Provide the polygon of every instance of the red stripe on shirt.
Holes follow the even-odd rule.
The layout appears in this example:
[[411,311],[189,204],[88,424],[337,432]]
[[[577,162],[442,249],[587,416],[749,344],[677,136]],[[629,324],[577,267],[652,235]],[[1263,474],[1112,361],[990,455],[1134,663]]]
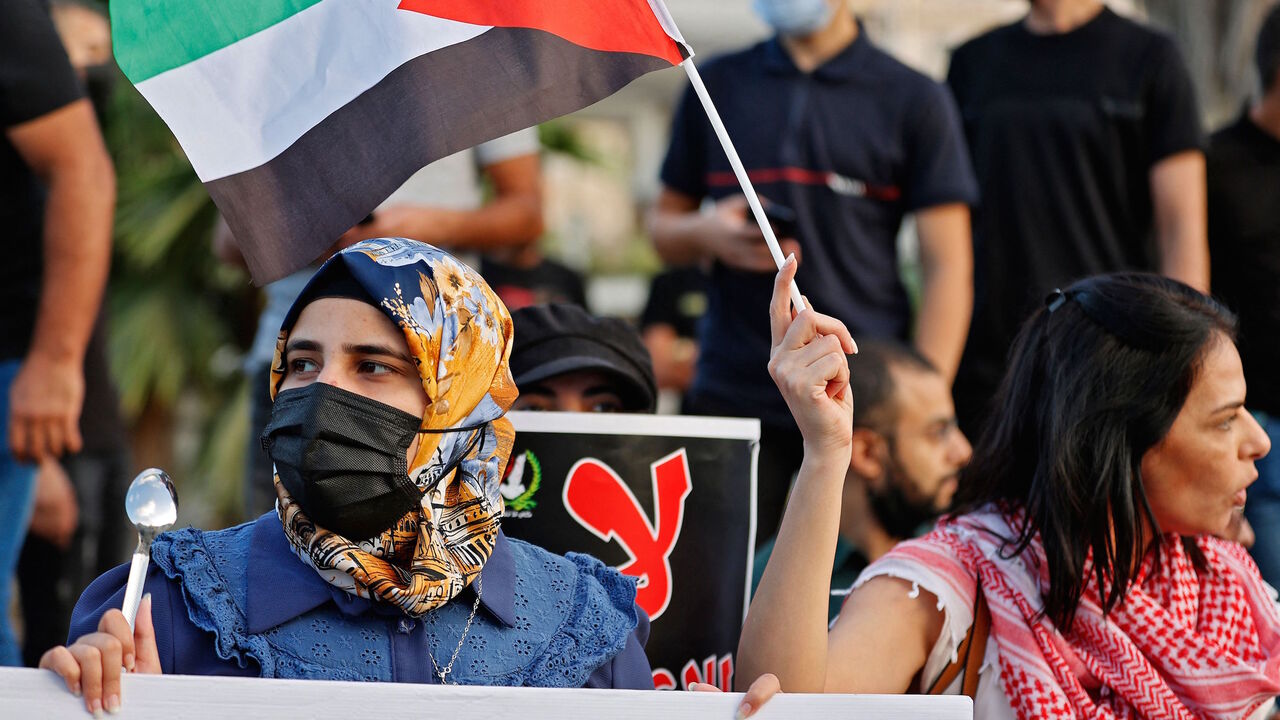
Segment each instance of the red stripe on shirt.
[[[891,202],[901,199],[901,189],[893,185],[874,185],[841,177],[828,171],[820,171],[794,167],[782,167],[747,170],[748,178],[754,183],[768,184],[773,183],[789,183],[803,185],[825,186],[840,194]],[[709,172],[706,177],[707,184],[712,187],[732,187],[738,185],[737,177],[732,171]]]

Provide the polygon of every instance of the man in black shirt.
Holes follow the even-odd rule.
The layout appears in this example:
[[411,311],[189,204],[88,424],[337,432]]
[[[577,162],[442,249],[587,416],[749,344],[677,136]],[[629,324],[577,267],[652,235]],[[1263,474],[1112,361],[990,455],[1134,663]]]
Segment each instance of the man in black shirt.
[[[83,360],[106,280],[115,194],[114,175],[89,101],[83,97],[44,3],[37,0],[8,0],[0,12],[0,176],[0,376],[0,422],[4,422],[0,446],[0,608],[7,608],[9,582],[27,523],[35,476],[31,462],[81,449],[78,422],[84,395]],[[21,658],[8,628],[7,613],[0,613],[0,664],[18,664]]]
[[1209,238],[1214,291],[1239,315],[1240,329],[1239,345],[1248,387],[1248,404],[1272,438],[1273,453],[1257,462],[1259,481],[1250,488],[1246,514],[1258,537],[1251,550],[1265,579],[1273,585],[1280,584],[1280,429],[1280,201],[1280,83],[1280,5],[1267,14],[1259,34],[1255,56],[1262,92],[1261,98],[1247,106],[1237,121],[1212,135],[1207,153],[1208,175]]
[[987,402],[1003,374],[1008,349],[1023,319],[1046,294],[1080,276],[1119,270],[1159,271],[1204,291],[1209,279],[1204,211],[1204,166],[1198,115],[1188,74],[1171,39],[1109,11],[1099,0],[1032,0],[1027,17],[969,41],[954,52],[948,79],[959,106],[981,190],[981,201],[974,214],[975,300],[973,320],[955,386],[958,413],[965,432],[973,437]]

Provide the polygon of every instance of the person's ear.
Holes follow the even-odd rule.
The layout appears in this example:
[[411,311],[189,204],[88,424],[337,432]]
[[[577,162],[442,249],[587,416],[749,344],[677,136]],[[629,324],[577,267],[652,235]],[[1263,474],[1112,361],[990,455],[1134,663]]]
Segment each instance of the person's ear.
[[865,428],[855,428],[852,437],[852,450],[850,462],[850,468],[853,473],[863,478],[870,483],[874,483],[884,475],[887,446],[884,439],[880,434]]

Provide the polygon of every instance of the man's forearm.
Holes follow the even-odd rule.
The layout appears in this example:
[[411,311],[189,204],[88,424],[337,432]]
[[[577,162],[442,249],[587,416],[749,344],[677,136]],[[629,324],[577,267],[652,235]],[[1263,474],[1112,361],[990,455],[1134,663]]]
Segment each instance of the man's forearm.
[[472,210],[430,209],[433,221],[439,223],[438,231],[447,239],[447,244],[452,247],[478,251],[487,251],[526,245],[538,239],[544,230],[540,194],[497,197],[485,206]]
[[696,264],[709,257],[707,218],[699,210],[700,199],[664,187],[660,193],[649,213],[648,229],[656,252],[667,266],[684,266]]
[[1155,229],[1159,254],[1159,270],[1166,276],[1180,281],[1203,292],[1208,292],[1210,277],[1207,226],[1206,174],[1204,156],[1198,151],[1187,151],[1162,160],[1151,169],[1150,179]]
[[950,382],[954,380],[966,340],[971,317],[973,298],[971,275],[952,268],[936,268],[925,276],[915,338],[916,347],[938,370]]
[[967,337],[973,305],[973,260],[968,207],[955,204],[922,211],[917,217],[917,226],[920,236],[922,275],[922,294],[916,323],[915,346],[950,381],[954,380]]
[[1160,256],[1160,273],[1168,277],[1180,281],[1202,292],[1208,292],[1210,279],[1209,254],[1206,236],[1202,223],[1191,218],[1184,218],[1161,229],[1158,240]]
[[655,210],[650,217],[649,229],[655,250],[664,263],[669,266],[686,266],[696,264],[707,258],[709,254],[703,241],[703,219],[699,211],[684,212]]
[[77,362],[81,362],[101,304],[110,261],[113,215],[116,195],[114,172],[104,147],[98,151],[82,155],[49,173],[44,223],[42,284],[30,354]]

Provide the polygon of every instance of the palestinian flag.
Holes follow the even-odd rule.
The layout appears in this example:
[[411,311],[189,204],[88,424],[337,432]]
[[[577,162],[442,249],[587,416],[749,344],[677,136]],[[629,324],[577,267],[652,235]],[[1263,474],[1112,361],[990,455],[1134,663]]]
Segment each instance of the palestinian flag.
[[276,280],[313,260],[425,164],[474,145],[574,111],[606,97],[644,73],[678,64],[690,54],[661,0],[112,0],[110,7],[116,55],[121,68],[168,124],[229,224],[257,282]]

